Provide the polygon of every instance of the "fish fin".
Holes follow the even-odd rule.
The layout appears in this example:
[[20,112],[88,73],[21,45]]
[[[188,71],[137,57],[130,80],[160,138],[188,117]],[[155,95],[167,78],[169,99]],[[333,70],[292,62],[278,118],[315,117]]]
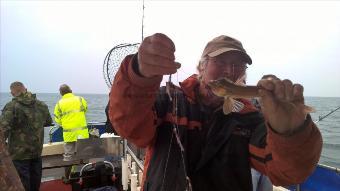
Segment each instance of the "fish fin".
[[237,100],[234,100],[232,112],[239,112],[243,110],[244,106],[245,105],[241,102]]
[[234,103],[235,100],[229,97],[225,97],[224,99],[223,108],[223,112],[226,116],[227,115],[232,112]]
[[305,105],[304,106],[304,111],[306,114],[310,113],[314,113],[316,111],[313,107]]

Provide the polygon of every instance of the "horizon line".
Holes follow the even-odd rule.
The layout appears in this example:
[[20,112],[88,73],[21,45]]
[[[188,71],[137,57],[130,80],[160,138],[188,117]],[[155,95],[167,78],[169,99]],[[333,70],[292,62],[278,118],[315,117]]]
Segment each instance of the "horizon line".
[[[309,95],[305,95],[304,97],[314,97],[329,98],[340,98],[340,96],[319,96],[311,95],[313,96]],[[87,94],[102,95],[109,95],[109,93],[88,93],[80,92],[76,93],[72,92],[75,94]],[[42,92],[41,92],[31,92],[34,94],[60,94],[58,93]],[[2,94],[10,94],[10,92],[0,92]]]

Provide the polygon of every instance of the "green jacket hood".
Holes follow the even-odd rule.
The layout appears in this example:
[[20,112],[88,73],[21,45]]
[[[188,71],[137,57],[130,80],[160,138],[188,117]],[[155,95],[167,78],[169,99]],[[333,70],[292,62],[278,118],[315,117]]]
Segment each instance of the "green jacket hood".
[[22,104],[27,105],[33,105],[36,101],[36,94],[32,94],[31,92],[25,92],[27,93],[23,93],[18,96],[13,98],[13,101],[16,101]]

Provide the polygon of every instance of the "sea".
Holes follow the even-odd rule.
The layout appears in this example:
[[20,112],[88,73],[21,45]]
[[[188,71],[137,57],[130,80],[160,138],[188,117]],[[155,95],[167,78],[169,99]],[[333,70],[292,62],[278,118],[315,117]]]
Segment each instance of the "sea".
[[[320,121],[316,122],[322,134],[323,140],[323,144],[322,155],[319,163],[338,168],[340,168],[340,108]],[[88,108],[87,117],[88,122],[106,122],[105,109],[108,102],[108,95],[104,94],[76,94],[83,97],[87,100],[88,104]],[[313,121],[317,121],[321,117],[325,116],[340,106],[340,97],[305,97],[305,101],[306,105],[311,106],[315,108],[316,112],[312,113],[311,114]],[[37,98],[47,104],[51,113],[53,118],[53,113],[54,107],[57,101],[61,98],[59,94],[51,93],[37,93]],[[1,111],[7,102],[9,102],[13,97],[8,93],[0,93],[0,105]],[[49,137],[48,135],[49,129],[45,127],[45,142],[48,142]]]

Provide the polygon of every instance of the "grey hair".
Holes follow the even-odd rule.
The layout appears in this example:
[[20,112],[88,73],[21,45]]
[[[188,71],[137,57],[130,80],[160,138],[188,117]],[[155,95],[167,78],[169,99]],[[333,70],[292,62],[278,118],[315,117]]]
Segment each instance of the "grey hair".
[[209,59],[209,56],[203,56],[205,57],[201,57],[200,61],[199,59],[199,64],[197,65],[198,75],[198,80],[200,81],[202,78],[202,72],[204,68],[205,68],[207,63]]
[[[210,57],[207,55],[203,57],[201,57],[201,60],[200,58],[199,63],[196,68],[197,68],[198,72],[198,77],[197,77],[200,82],[202,79],[203,72],[209,60],[210,59],[214,57]],[[246,74],[246,69],[249,67],[245,66],[245,73],[243,74]],[[234,63],[233,66],[233,75],[235,75],[234,72]],[[271,75],[268,77],[273,77],[271,76],[277,77],[273,75]]]

